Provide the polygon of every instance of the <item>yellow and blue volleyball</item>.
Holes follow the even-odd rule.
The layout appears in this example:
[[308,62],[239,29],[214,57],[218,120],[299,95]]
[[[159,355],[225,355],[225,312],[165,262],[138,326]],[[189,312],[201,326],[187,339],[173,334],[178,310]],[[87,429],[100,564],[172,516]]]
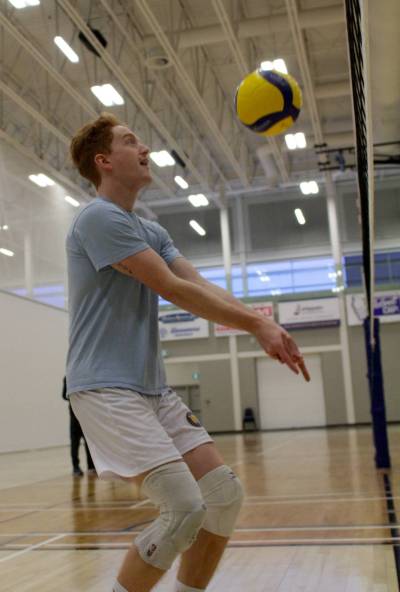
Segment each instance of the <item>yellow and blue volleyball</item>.
[[273,70],[257,69],[243,79],[236,92],[235,101],[236,112],[241,123],[251,130],[261,135],[268,136],[274,136],[283,132],[291,126],[298,118],[302,104],[302,92],[297,82],[291,75]]

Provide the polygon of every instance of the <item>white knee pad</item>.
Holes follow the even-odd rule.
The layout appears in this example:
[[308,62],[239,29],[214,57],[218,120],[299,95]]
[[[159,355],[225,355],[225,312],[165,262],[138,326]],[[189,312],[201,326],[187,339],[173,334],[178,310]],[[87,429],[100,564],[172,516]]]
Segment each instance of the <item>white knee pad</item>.
[[206,517],[202,527],[206,530],[214,534],[225,537],[230,537],[233,533],[236,520],[242,504],[244,495],[242,486],[240,481],[228,466],[224,465],[211,471],[201,478],[198,483],[206,505],[207,509]]
[[183,462],[167,463],[151,472],[143,481],[142,490],[156,506],[160,507],[160,516],[134,540],[142,560],[160,569],[165,570],[169,569],[176,557],[190,547],[196,538],[206,515],[206,507],[202,498],[200,490],[187,465]]

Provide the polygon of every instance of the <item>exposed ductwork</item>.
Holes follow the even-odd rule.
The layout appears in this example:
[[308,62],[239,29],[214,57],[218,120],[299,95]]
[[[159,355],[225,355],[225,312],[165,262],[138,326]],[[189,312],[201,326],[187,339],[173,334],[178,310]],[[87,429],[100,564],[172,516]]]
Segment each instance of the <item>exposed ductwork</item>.
[[[237,32],[238,39],[247,39],[259,36],[264,36],[269,33],[276,33],[282,31],[288,31],[290,27],[287,14],[261,18],[246,19],[238,23]],[[227,41],[227,36],[222,26],[214,25],[213,26],[203,27],[181,32],[178,41],[177,49],[181,50],[193,47],[207,45],[223,41]],[[299,14],[299,24],[302,29],[329,26],[333,24],[343,23],[345,20],[344,10],[342,6],[331,7],[302,11]],[[152,47],[155,43],[155,36],[146,36],[143,41],[146,47]]]

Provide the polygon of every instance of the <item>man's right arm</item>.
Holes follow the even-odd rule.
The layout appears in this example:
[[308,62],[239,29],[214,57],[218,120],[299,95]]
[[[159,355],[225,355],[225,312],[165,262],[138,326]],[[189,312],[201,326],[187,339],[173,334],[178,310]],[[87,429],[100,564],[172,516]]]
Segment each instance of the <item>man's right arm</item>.
[[114,269],[139,281],[144,284],[167,300],[179,307],[205,319],[253,334],[267,354],[287,365],[294,372],[298,374],[300,368],[306,380],[309,379],[302,357],[294,341],[282,327],[249,309],[242,310],[221,298],[205,286],[182,279],[176,276],[161,257],[153,250],[149,248],[112,265]]
[[231,304],[218,297],[215,293],[202,286],[177,277],[159,255],[151,249],[146,249],[111,266],[117,270],[138,280],[169,301],[181,308],[208,320],[252,333],[256,332],[260,324],[260,316],[249,309],[240,311]]

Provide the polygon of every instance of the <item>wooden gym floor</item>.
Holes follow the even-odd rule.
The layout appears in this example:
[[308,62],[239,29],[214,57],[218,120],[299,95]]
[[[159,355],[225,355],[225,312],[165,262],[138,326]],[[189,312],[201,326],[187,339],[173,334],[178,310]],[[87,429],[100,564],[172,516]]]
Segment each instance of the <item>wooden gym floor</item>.
[[[400,425],[389,428],[393,468],[387,476],[374,469],[372,436],[370,428],[290,431],[217,436],[215,440],[226,460],[236,471],[244,484],[247,496],[234,535],[218,572],[208,588],[209,592],[392,592],[399,590],[396,563],[400,542],[396,513],[400,498]],[[133,487],[121,482],[101,482],[95,477],[74,478],[70,475],[69,448],[0,455],[0,589],[5,592],[111,592],[114,578],[125,551],[134,537],[155,515],[155,510]],[[157,587],[157,592],[172,592],[176,565]]]

